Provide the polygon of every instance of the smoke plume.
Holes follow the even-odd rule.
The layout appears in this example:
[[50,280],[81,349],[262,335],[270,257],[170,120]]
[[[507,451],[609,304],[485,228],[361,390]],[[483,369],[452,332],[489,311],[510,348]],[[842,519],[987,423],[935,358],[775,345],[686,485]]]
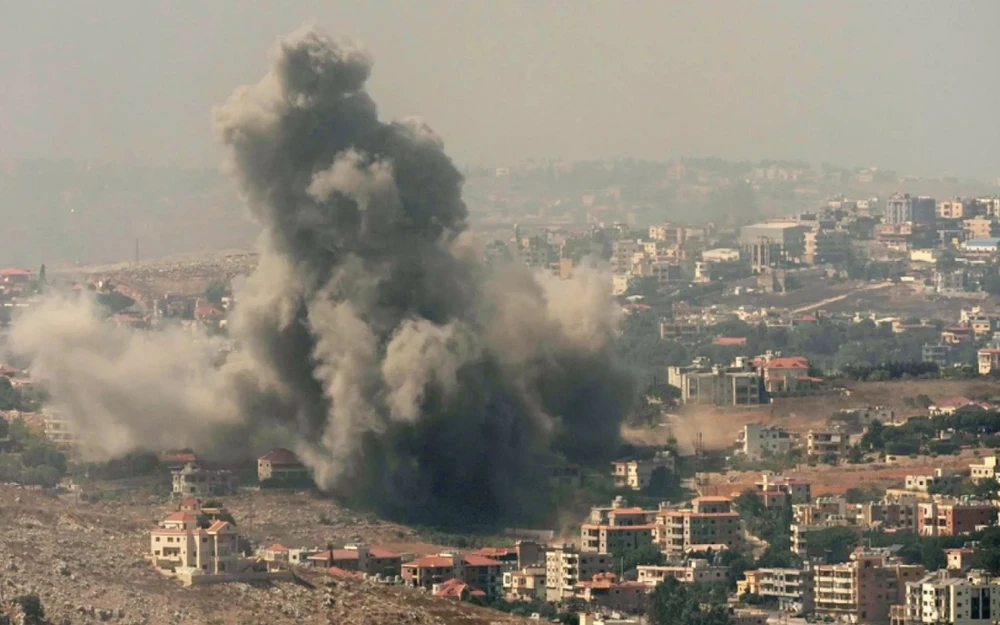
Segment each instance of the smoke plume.
[[584,268],[571,280],[562,281],[518,267],[490,268],[483,264],[467,227],[461,177],[434,132],[418,120],[384,123],[364,87],[373,63],[364,50],[306,27],[280,39],[272,52],[270,70],[258,84],[240,88],[213,113],[215,128],[252,213],[262,227],[259,265],[238,297],[227,328],[240,348],[218,367],[212,342],[173,332],[131,332],[100,323],[94,306],[55,298],[14,325],[12,346],[34,357],[33,373],[48,385],[58,408],[73,420],[88,443],[110,455],[140,446],[217,443],[249,453],[259,432],[277,430],[288,436],[322,488],[398,516],[428,520],[494,521],[522,516],[538,506],[547,486],[546,464],[560,460],[587,464],[605,462],[617,446],[619,425],[631,396],[629,378],[612,366],[608,348],[617,326],[608,277]]

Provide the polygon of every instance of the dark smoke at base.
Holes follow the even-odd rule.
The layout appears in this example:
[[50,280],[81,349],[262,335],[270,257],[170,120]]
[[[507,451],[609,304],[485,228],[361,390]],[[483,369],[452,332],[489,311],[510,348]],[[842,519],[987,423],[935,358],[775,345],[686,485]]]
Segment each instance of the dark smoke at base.
[[[219,400],[215,419],[189,409],[200,402],[172,402],[172,427],[202,433],[205,442],[227,431],[221,446],[246,452],[260,432],[277,430],[291,437],[294,448],[313,469],[320,487],[398,518],[437,523],[449,519],[476,524],[524,518],[545,506],[548,484],[545,464],[555,461],[600,465],[617,449],[619,425],[632,397],[630,378],[612,365],[608,348],[618,325],[607,276],[584,268],[568,282],[533,274],[523,267],[487,268],[479,262],[461,195],[461,177],[433,132],[420,122],[382,123],[364,87],[372,65],[369,56],[351,44],[331,40],[311,27],[281,38],[272,53],[271,70],[258,84],[240,89],[214,115],[218,137],[231,150],[231,164],[250,209],[263,228],[260,263],[228,324],[241,349],[212,377],[181,392],[211,390]],[[128,433],[129,445],[163,441],[163,427],[134,413],[144,391],[114,385],[119,354],[135,351],[130,344],[102,357],[106,375],[90,376],[88,387],[48,376],[57,404],[78,423]],[[57,351],[43,335],[58,330],[26,319],[13,342],[36,357],[36,371],[71,376],[82,337],[61,335]],[[130,395],[125,414],[104,403],[101,394]],[[45,359],[66,359],[57,367]],[[155,428],[159,438],[143,436]]]

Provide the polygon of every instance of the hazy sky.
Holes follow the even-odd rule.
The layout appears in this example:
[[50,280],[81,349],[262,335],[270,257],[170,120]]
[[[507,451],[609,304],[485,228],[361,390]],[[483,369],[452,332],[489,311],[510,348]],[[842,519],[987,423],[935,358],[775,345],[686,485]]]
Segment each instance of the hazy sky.
[[798,158],[849,165],[877,164],[913,173],[1000,177],[999,2],[991,0],[670,1],[428,1],[316,2],[223,0],[163,2],[120,0],[53,2],[0,1],[0,158],[63,157],[160,164],[213,165],[220,159],[210,128],[209,111],[239,84],[256,80],[266,70],[266,51],[276,36],[312,17],[329,32],[358,38],[375,54],[375,70],[369,87],[386,118],[421,115],[444,137],[449,151],[461,164],[495,164],[526,157],[586,158],[620,156],[659,158],[688,155],[734,158]]

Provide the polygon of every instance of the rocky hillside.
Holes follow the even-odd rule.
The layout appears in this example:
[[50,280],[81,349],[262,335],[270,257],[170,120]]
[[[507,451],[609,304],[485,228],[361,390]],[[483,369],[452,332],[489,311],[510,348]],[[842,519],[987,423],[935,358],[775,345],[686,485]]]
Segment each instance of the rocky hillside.
[[[297,625],[302,623],[483,625],[523,622],[503,613],[433,597],[411,589],[385,586],[354,579],[330,578],[321,573],[306,572],[298,582],[252,584],[236,583],[186,589],[157,573],[143,557],[149,547],[148,533],[156,518],[169,509],[167,505],[126,503],[81,504],[13,486],[0,486],[0,599],[12,614],[8,603],[17,596],[36,594],[41,598],[46,621],[55,624],[100,623],[163,625]],[[266,535],[289,540],[326,537],[333,541],[349,536],[380,539],[407,535],[404,530],[356,516],[303,494],[305,508],[295,515],[296,495],[285,494],[273,499],[235,500],[234,512],[248,513],[248,506],[254,506],[257,528],[239,528],[251,535]],[[324,524],[316,523],[317,510],[326,510],[335,516],[323,518]],[[299,518],[298,525],[284,531],[283,519]],[[316,535],[299,534],[309,526]]]

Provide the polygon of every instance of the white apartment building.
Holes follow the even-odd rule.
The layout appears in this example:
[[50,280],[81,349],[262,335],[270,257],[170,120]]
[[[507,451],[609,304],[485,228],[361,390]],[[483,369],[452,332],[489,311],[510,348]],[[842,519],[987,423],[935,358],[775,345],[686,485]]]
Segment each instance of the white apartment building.
[[986,480],[997,480],[997,456],[983,457],[981,463],[970,464],[970,476],[973,482],[978,482]]
[[567,544],[549,550],[546,554],[545,581],[546,601],[556,602],[573,597],[576,584],[581,581],[591,581],[595,574],[614,572],[615,560],[613,554],[582,553],[571,544]]
[[641,565],[637,567],[637,581],[653,587],[672,577],[682,583],[713,583],[725,581],[728,567],[711,565],[707,559],[690,559],[682,566],[652,565]]
[[788,453],[791,448],[791,435],[783,429],[775,426],[767,426],[757,423],[753,423],[744,425],[743,436],[743,454],[750,460],[759,460],[766,455],[779,455]]
[[658,451],[652,459],[632,460],[617,461],[613,463],[613,477],[616,488],[629,488],[637,491],[647,488],[655,471],[662,468],[671,472],[675,470],[676,460],[668,451]]
[[908,625],[918,624],[935,625],[963,625],[990,624],[1000,619],[1000,586],[983,580],[973,581],[963,577],[950,577],[948,571],[939,571],[927,575],[918,581],[906,583],[906,609],[905,618]]

